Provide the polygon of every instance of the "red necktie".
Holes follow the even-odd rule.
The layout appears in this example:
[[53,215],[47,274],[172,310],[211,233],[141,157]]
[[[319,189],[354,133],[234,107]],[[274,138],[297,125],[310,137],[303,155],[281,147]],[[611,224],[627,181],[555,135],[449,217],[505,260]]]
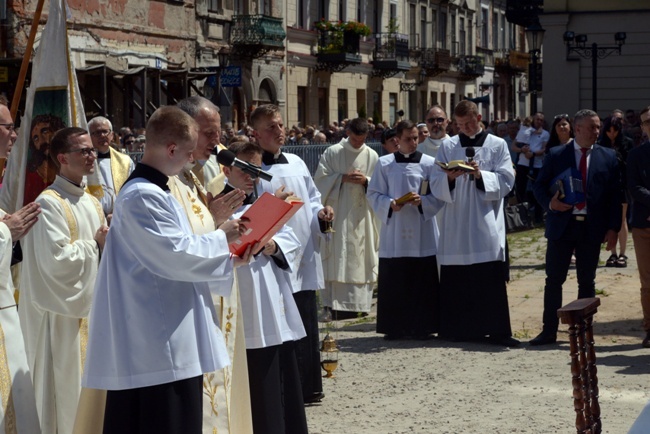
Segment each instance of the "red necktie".
[[579,169],[581,174],[582,180],[583,192],[585,196],[585,201],[580,203],[576,204],[576,208],[581,211],[586,205],[587,183],[587,153],[590,148],[580,148],[582,155],[579,164]]

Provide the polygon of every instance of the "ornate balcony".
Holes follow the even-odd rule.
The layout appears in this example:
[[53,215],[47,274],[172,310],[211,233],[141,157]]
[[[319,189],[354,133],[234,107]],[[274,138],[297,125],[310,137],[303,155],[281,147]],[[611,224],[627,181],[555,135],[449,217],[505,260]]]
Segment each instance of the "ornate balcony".
[[352,31],[344,31],[337,29],[326,30],[324,29],[318,29],[318,36],[317,70],[328,70],[331,72],[338,72],[353,64],[360,64],[362,59],[360,53],[360,35]]
[[380,76],[384,78],[388,78],[393,76],[400,72],[405,72],[410,70],[409,55],[409,43],[407,35],[395,33],[380,33],[375,35],[375,47],[373,57],[373,76]]
[[286,37],[286,33],[283,28],[282,19],[263,15],[234,15],[232,23],[230,42],[232,46],[232,55],[251,59],[260,57],[272,50],[280,50],[284,49],[284,41]]
[[450,51],[445,49],[428,48],[422,50],[422,56],[421,67],[426,71],[426,75],[430,77],[438,75],[450,70],[451,64],[451,60]]
[[469,81],[478,78],[484,74],[485,66],[484,59],[479,56],[460,56],[458,63],[459,80],[464,81]]
[[528,66],[530,62],[530,54],[513,50],[511,50],[506,53],[502,53],[502,55],[495,58],[495,69],[507,73],[511,73],[524,72],[528,70]]

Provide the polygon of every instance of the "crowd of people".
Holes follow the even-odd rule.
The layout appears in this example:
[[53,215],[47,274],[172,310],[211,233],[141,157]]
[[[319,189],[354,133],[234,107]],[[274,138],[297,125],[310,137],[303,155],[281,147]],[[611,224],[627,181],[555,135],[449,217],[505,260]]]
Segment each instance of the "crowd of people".
[[[624,267],[629,222],[632,231],[640,277],[645,336],[641,345],[650,348],[650,142],[639,143],[637,127],[650,134],[650,106],[639,113],[615,111],[603,120],[591,110],[555,116],[549,132],[543,112],[521,121],[484,123],[475,103],[461,100],[450,117],[440,105],[431,106],[422,122],[402,120],[391,126],[361,117],[319,128],[286,128],[277,105],[260,105],[237,131],[229,124],[222,125],[218,107],[202,97],[190,97],[173,106],[159,107],[142,130],[115,129],[107,117],[91,118],[87,128],[56,128],[44,117],[35,124],[34,155],[53,164],[53,178],[39,177],[43,185],[30,202],[4,216],[0,224],[0,308],[0,316],[12,385],[11,405],[1,416],[26,433],[132,433],[154,432],[307,433],[305,405],[325,399],[321,377],[318,320],[367,315],[377,292],[377,331],[387,340],[442,338],[453,341],[479,340],[511,348],[521,343],[512,337],[506,286],[509,276],[504,205],[514,201],[530,203],[531,215],[546,227],[547,247],[542,331],[529,345],[548,345],[556,342],[563,283],[575,257],[579,298],[594,297],[596,273],[602,243],[611,253],[606,266]],[[245,213],[262,197],[303,202],[295,215],[265,244],[255,243],[236,255],[231,248],[252,229]],[[284,145],[333,142],[324,152],[314,176],[298,156],[282,150]],[[7,157],[17,136],[8,108],[0,100],[0,159]],[[16,302],[10,266],[19,261],[20,304]],[[214,154],[227,148],[238,164],[221,166]],[[557,182],[580,186],[576,195],[562,195]],[[365,143],[381,140],[381,156]],[[256,167],[266,175],[260,179],[245,168]],[[131,151],[143,153],[137,164],[127,155]],[[100,188],[91,190],[88,180],[97,176]]]

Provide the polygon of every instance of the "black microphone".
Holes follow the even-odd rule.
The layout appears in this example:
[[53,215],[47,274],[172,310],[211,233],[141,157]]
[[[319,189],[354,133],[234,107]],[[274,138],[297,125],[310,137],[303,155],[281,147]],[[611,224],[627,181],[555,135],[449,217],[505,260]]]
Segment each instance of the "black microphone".
[[[474,159],[475,153],[475,149],[470,146],[465,148],[465,151],[468,163],[472,163]],[[474,181],[474,175],[472,174],[471,173],[469,177],[470,181]]]
[[233,152],[224,149],[217,153],[217,159],[218,163],[228,167],[237,167],[254,178],[258,177],[267,181],[271,181],[273,175],[263,170],[260,167],[244,161],[237,159]]

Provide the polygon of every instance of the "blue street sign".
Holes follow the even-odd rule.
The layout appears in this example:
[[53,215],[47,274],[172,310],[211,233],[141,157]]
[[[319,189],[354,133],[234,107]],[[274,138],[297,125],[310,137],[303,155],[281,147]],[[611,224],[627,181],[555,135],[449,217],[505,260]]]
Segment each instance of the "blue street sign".
[[241,87],[242,81],[242,71],[240,66],[229,66],[222,70],[220,75],[221,87]]

